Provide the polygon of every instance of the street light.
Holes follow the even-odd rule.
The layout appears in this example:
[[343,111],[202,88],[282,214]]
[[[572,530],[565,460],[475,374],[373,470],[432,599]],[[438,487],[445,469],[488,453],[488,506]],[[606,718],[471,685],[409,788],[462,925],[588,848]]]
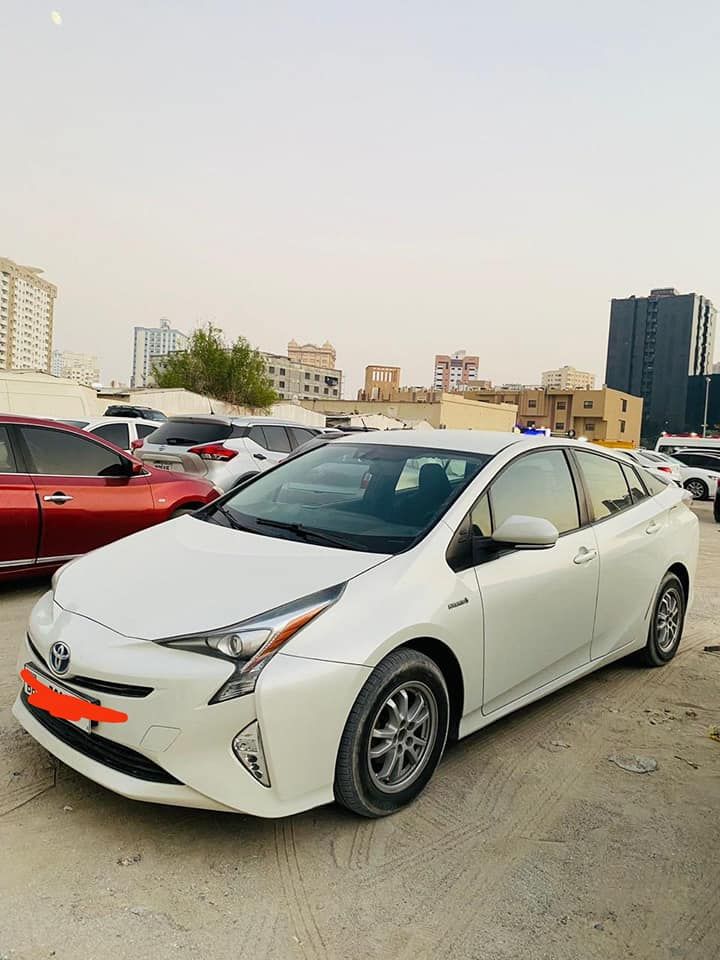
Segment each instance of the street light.
[[706,375],[705,380],[706,385],[705,394],[704,416],[702,434],[703,438],[706,438],[707,428],[709,392],[711,381],[711,377]]

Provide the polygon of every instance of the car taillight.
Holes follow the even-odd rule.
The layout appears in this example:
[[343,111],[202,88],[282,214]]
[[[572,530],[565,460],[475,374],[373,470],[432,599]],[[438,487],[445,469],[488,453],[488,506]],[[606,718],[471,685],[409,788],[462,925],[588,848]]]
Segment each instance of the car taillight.
[[227,448],[220,444],[206,444],[190,448],[187,452],[197,454],[202,460],[217,461],[222,461],[226,462],[232,459],[237,455],[237,451]]
[[138,450],[142,447],[144,443],[144,439],[136,439],[131,441],[130,447],[132,451]]
[[672,474],[672,468],[668,466],[660,466],[659,465],[658,470],[667,473]]

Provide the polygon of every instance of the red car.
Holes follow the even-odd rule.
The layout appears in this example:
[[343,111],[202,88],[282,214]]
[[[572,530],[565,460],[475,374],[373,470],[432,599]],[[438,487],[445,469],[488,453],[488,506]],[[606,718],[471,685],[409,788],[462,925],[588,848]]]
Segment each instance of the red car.
[[149,467],[108,442],[73,427],[41,419],[1,415],[0,420],[0,580],[20,575],[49,573],[69,559],[174,516],[196,509],[218,497],[220,491],[207,481]]

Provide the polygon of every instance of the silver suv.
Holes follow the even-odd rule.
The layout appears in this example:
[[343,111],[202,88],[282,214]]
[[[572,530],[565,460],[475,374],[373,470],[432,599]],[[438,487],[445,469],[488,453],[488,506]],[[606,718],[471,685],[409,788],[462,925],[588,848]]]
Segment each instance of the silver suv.
[[208,480],[224,491],[251,475],[256,474],[283,460],[295,449],[320,433],[319,429],[267,417],[226,417],[210,415],[202,416],[173,416],[163,423],[134,450],[136,456],[156,468],[192,474]]

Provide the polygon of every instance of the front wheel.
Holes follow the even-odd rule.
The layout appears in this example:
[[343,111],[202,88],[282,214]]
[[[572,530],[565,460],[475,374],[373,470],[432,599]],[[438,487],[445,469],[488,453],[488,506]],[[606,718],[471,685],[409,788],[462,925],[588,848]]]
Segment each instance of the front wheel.
[[375,818],[394,813],[415,799],[429,782],[440,760],[447,738],[449,722],[449,697],[444,677],[434,661],[419,652],[404,648],[391,652],[374,670],[361,690],[346,722],[337,757],[334,790],[336,800],[357,814]]
[[655,604],[649,629],[647,644],[642,652],[642,657],[645,664],[652,667],[662,666],[671,660],[676,654],[680,641],[684,624],[685,605],[686,601],[684,589],[678,577],[669,572],[662,581]]
[[700,500],[704,500],[708,498],[709,492],[707,484],[702,479],[696,478],[692,478],[685,482],[684,486],[692,495],[694,499]]

